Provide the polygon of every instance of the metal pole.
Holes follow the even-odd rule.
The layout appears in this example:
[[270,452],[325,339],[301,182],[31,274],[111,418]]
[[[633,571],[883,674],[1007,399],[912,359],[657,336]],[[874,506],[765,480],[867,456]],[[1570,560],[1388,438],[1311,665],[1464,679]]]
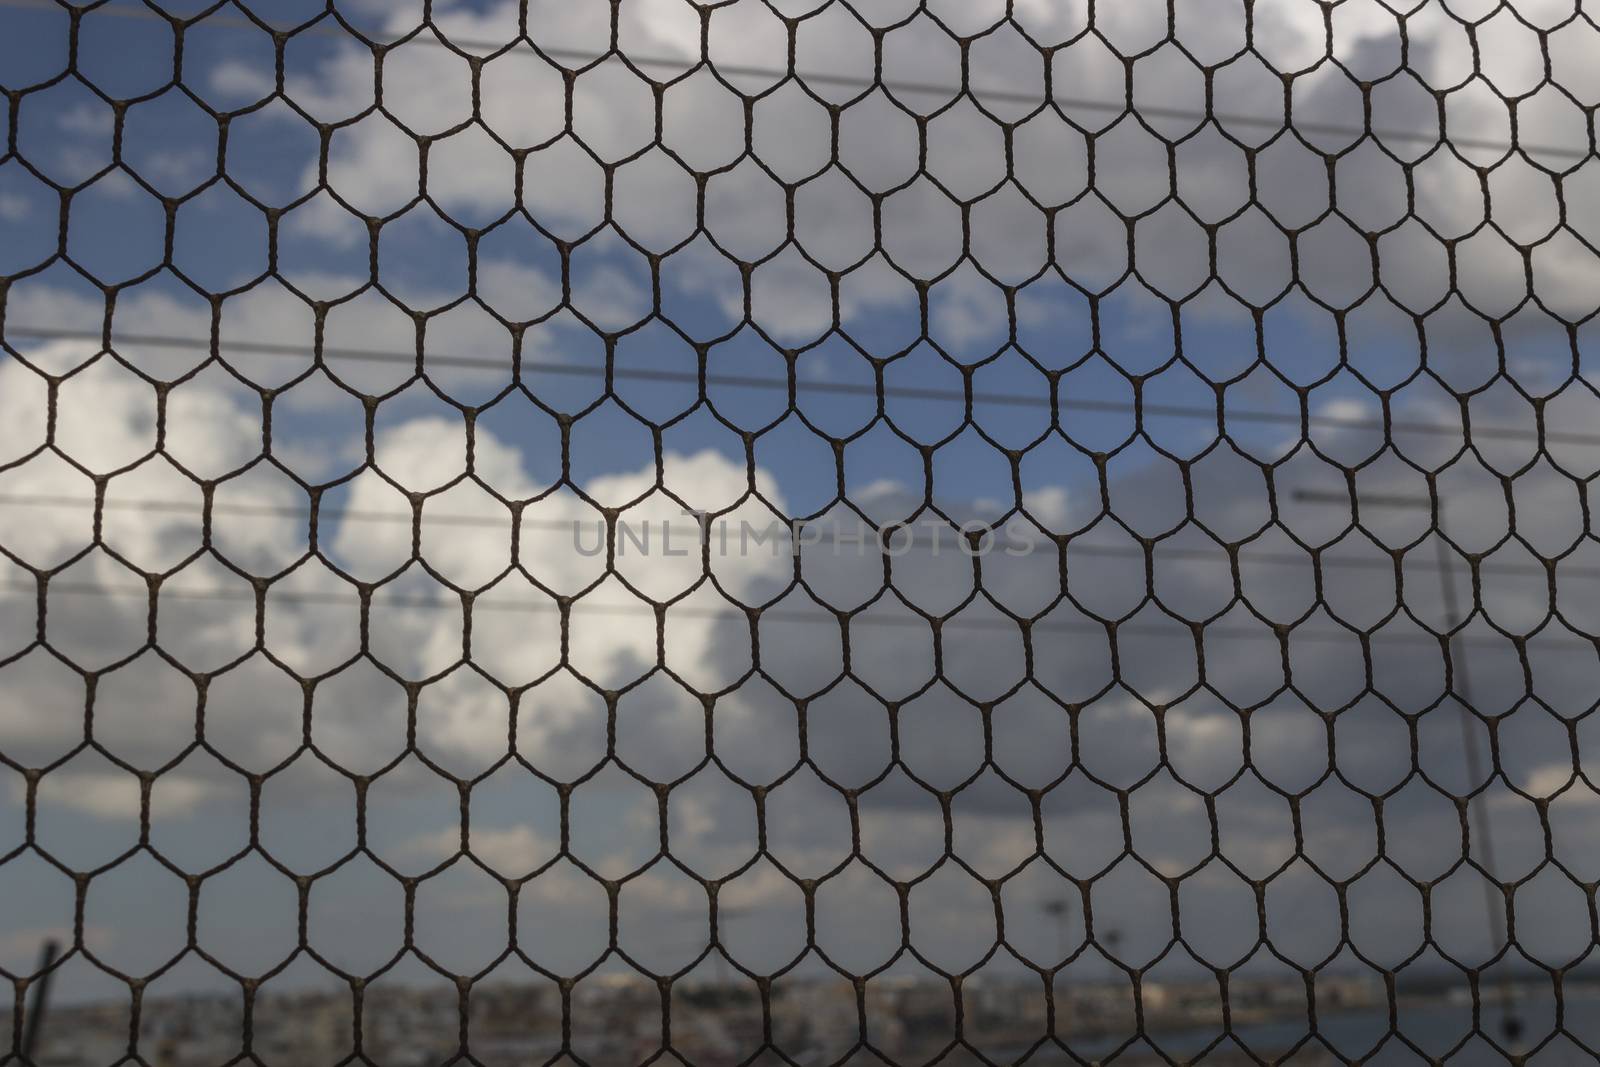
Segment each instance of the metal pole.
[[30,985],[36,985],[33,1001],[25,1022],[21,1047],[22,1060],[26,1063],[33,1063],[46,1013],[49,990],[54,974],[54,966],[60,951],[58,941],[47,938],[41,949],[37,973]]
[[[1445,519],[1445,509],[1442,502],[1437,510],[1435,545],[1443,607],[1446,619],[1446,646],[1447,664],[1462,706],[1460,721],[1467,777],[1475,790],[1483,780],[1485,762],[1472,721],[1475,709],[1468,655],[1457,654],[1457,630],[1465,620],[1460,605]],[[1484,874],[1483,894],[1492,952],[1500,956],[1508,948],[1504,892],[1499,883],[1489,813],[1481,795],[1474,793],[1466,800],[1471,834],[1479,841]],[[1501,966],[1498,981],[1502,1014],[1501,1031],[1509,1042],[1523,1035],[1523,1021],[1512,1010],[1515,989],[1507,966]],[[1432,498],[1380,494],[1362,497],[1361,503],[1379,507],[1413,507],[1433,510]],[[1293,499],[1307,503],[1349,505],[1348,496],[1300,489],[1293,492]]]
[[1043,910],[1055,920],[1058,942],[1058,949],[1061,959],[1064,961],[1069,952],[1069,935],[1068,920],[1070,912],[1070,901],[1065,897],[1048,900],[1043,906]]
[[[1459,719],[1462,733],[1465,762],[1469,781],[1475,790],[1484,782],[1484,760],[1472,719],[1476,707],[1471,685],[1470,656],[1457,653],[1456,630],[1466,621],[1460,607],[1443,508],[1438,510],[1436,546],[1443,605],[1448,629],[1446,640],[1448,660],[1463,707]],[[1505,893],[1499,881],[1489,812],[1481,795],[1474,794],[1466,800],[1471,832],[1479,841],[1484,874],[1483,893],[1492,951],[1498,956],[1509,948],[1505,912]],[[1501,1031],[1508,1041],[1519,1039],[1523,1031],[1522,1019],[1512,1011],[1514,988],[1507,956],[1499,970],[1498,984],[1502,1014]]]

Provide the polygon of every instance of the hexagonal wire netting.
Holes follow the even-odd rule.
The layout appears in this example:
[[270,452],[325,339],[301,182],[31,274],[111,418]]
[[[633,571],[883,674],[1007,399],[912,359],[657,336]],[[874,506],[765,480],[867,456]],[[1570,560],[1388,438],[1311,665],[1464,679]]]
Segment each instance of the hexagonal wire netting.
[[1255,1062],[1593,1062],[1600,1039],[1595,967],[1597,567],[1588,491],[1600,461],[1594,379],[1600,297],[1599,28],[1575,0],[564,0],[103,0],[0,0],[0,235],[0,970],[13,990],[6,1063]]

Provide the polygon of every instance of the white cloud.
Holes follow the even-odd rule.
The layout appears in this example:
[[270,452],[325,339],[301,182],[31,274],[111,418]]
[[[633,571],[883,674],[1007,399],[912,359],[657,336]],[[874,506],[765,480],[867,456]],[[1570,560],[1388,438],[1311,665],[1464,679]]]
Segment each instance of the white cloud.
[[212,66],[208,81],[210,89],[215,93],[255,100],[271,94],[275,87],[275,82],[270,72],[235,58],[228,58]]
[[[109,770],[102,772],[75,772],[71,770],[59,770],[41,779],[39,787],[40,803],[59,806],[102,819],[125,820],[140,810],[140,788],[138,779],[129,773]],[[191,814],[217,794],[216,784],[179,775],[171,775],[163,779],[162,786],[151,793],[151,812],[153,817]],[[11,802],[21,805],[26,795],[20,781],[14,781],[11,790]]]
[[1045,525],[1047,529],[1064,529],[1067,523],[1069,498],[1067,490],[1059,486],[1046,486],[1024,495],[1023,508],[1033,517]]
[[59,120],[59,124],[64,131],[80,134],[100,134],[110,132],[114,125],[114,116],[108,108],[92,106],[86,103],[79,103],[63,113]]
[[[99,470],[117,469],[154,446],[154,391],[125,372],[96,380],[105,359],[70,379],[57,427],[58,447]],[[422,557],[443,574],[489,582],[508,566],[509,511],[486,494],[454,491],[437,496],[423,513]],[[158,460],[111,479],[109,499],[161,503],[157,511],[109,512],[107,537],[135,562],[169,555],[198,527],[200,499],[191,482]],[[91,495],[87,482],[72,487],[55,456],[44,454],[0,476],[7,496],[70,496],[85,503],[74,510],[6,505],[0,542],[43,566],[69,557],[87,544],[88,527],[79,521]],[[167,410],[167,442],[174,450],[211,458],[218,471],[232,470],[260,451],[260,423],[238,398],[201,376],[173,395]],[[571,658],[599,676],[655,661],[655,622],[638,598],[614,585],[586,596],[572,639]],[[404,560],[411,554],[411,524],[374,520],[371,516],[410,514],[403,500],[381,478],[369,473],[353,481],[341,520],[337,511],[326,521],[322,540],[340,560]],[[425,416],[402,422],[378,438],[378,468],[416,491],[431,492],[464,476],[466,442],[465,424]],[[605,568],[579,551],[575,524],[590,532],[599,512],[566,493],[536,509],[541,526],[524,534],[518,568],[542,581]],[[437,610],[380,611],[379,627],[396,638],[384,646],[390,668],[419,677],[461,657],[460,636]],[[599,500],[636,502],[624,515],[636,530],[674,526],[681,546],[692,543],[697,528],[678,503],[657,492],[655,468],[596,477],[586,488]],[[343,643],[342,614],[291,600],[276,606],[268,619],[267,648],[288,663],[322,661],[316,652]],[[743,466],[712,452],[665,456],[670,480],[694,507],[721,510],[743,499],[752,484]],[[477,655],[483,663],[511,662],[535,647],[554,658],[555,613],[525,616],[487,611],[475,615]],[[38,376],[18,362],[0,365],[0,405],[16,409],[0,431],[0,454],[18,454],[43,442]],[[424,727],[426,742],[469,754],[505,749],[505,723],[465,702]],[[236,561],[296,558],[304,520],[225,521],[230,531],[222,547]],[[474,471],[483,482],[515,499],[541,491],[519,454],[480,425],[473,440]],[[650,556],[620,560],[619,570],[649,594],[661,596],[699,580],[698,559]],[[304,496],[286,485],[245,477],[224,482],[221,509],[276,509],[306,505]],[[714,656],[719,639],[716,619],[693,614],[674,624],[670,655],[687,667]],[[788,570],[787,558],[758,553],[718,563],[718,578],[733,596],[747,596],[755,583]],[[120,779],[78,783],[73,804],[95,815],[127,810]],[[321,597],[349,592],[344,583],[310,563],[276,585]],[[167,772],[163,805],[200,805],[211,786],[180,769]],[[164,622],[160,638],[168,646],[231,643],[241,636],[236,626],[180,633]],[[73,577],[127,591],[133,576],[98,554],[91,574]],[[527,744],[562,728],[559,715],[530,723]],[[754,483],[778,508],[784,500],[770,474],[757,470]],[[54,343],[36,352],[41,361],[75,362]],[[395,588],[432,600],[445,593],[400,581]],[[504,525],[462,526],[459,518],[504,519]],[[250,633],[250,609],[243,605],[232,614]],[[29,715],[15,708],[17,730],[31,730]],[[131,620],[143,611],[137,600],[127,604]],[[193,702],[174,693],[174,708]],[[483,561],[502,559],[485,572]]]
[[[501,829],[474,829],[471,833],[469,846],[473,854],[495,870],[511,875],[522,875],[531,871],[555,853],[554,843],[542,838],[530,825],[520,825]],[[461,848],[461,834],[455,827],[412,837],[400,846],[401,851],[431,864],[440,862],[458,853]]]
[[[1574,780],[1575,767],[1569,762],[1563,761],[1548,764],[1534,768],[1519,784],[1524,791],[1537,798],[1548,798],[1560,791],[1562,799],[1568,804],[1589,807],[1600,803],[1600,795],[1586,786],[1582,779]],[[1521,797],[1509,792],[1495,794],[1495,800],[1502,806],[1514,808],[1524,803]]]
[[[757,321],[785,340],[806,341],[826,328],[836,307],[847,326],[912,297],[908,287],[854,274],[834,295],[816,269],[787,252],[755,273],[752,292]],[[1349,99],[1356,87],[1325,56],[1324,28],[1317,8],[1300,5],[1264,9],[1255,30],[1270,58],[1306,66],[1296,83],[1296,121],[1360,127],[1363,113]],[[391,211],[417,194],[415,143],[377,115],[336,136],[328,181],[358,203]],[[1450,136],[1504,138],[1507,104],[1457,82],[1460,24],[1422,11],[1403,20],[1416,73],[1450,94]],[[633,76],[612,63],[579,78],[572,103],[576,134],[611,160],[648,142],[649,96]],[[440,88],[463,83],[464,63],[445,49],[410,46],[390,56],[385,91],[401,120],[427,132],[445,129],[470,116],[466,100]],[[479,133],[437,146],[428,189],[446,209],[503,209],[511,194],[507,154]],[[986,190],[1003,176],[998,152],[976,148],[1002,136],[992,121],[965,103],[935,119],[928,132],[928,170],[952,189]],[[1164,194],[1164,145],[1125,121],[1097,143],[1097,188],[1130,213],[1148,209]],[[797,218],[796,241],[826,262],[860,243],[867,196],[848,183],[829,179],[804,185],[810,208]],[[716,178],[704,221],[709,232],[735,250],[774,218],[765,175],[745,166]],[[599,172],[585,166],[538,167],[532,155],[524,197],[550,226],[590,227]],[[669,2],[627,6],[621,29],[629,54],[690,58],[698,53],[697,19],[688,4]],[[366,106],[373,78],[370,55],[348,48],[290,91],[320,112],[352,114]],[[668,91],[667,142],[694,161],[739,119],[720,112],[699,79]],[[946,269],[945,243],[954,230],[920,200],[901,228],[885,215],[889,255],[899,267],[924,278]],[[906,118],[889,107],[864,140],[843,129],[844,162],[858,178],[915,172],[918,145],[890,135]],[[1358,65],[1396,42],[1403,21],[1379,4],[1341,7],[1333,44],[1338,59]],[[1062,94],[1115,102],[1126,94],[1124,66],[1087,37],[1067,49]],[[782,37],[780,24],[738,4],[713,15],[714,62],[748,62]],[[890,34],[883,73],[885,80],[960,80],[920,21]],[[1540,252],[1555,307],[1563,313],[1583,314],[1600,259],[1570,241]],[[490,110],[502,99],[552,100],[561,90],[542,61],[498,59]],[[595,13],[570,5],[538,5],[541,43],[579,49],[603,43]],[[1140,101],[1183,107],[1192,99],[1187,66],[1155,56],[1140,61],[1133,76]],[[1018,232],[1037,231],[1038,213],[1018,197],[1010,210],[989,210],[971,217],[973,249],[1016,248]],[[482,11],[451,9],[436,17],[450,36],[498,40],[516,24],[513,4],[499,4]],[[765,132],[798,130],[817,105],[802,93],[787,90],[761,99],[756,120],[758,150]],[[725,315],[743,316],[743,295],[711,281],[695,254],[665,275],[666,285],[721,301]],[[1120,44],[1159,39],[1165,12],[1131,7],[1103,17],[1103,31]],[[972,319],[983,302],[974,297],[944,304],[933,318],[934,333],[958,345],[992,323]],[[1059,177],[1059,158],[1019,152],[1012,173],[1021,190],[1048,198]],[[1179,153],[1181,192],[1197,203],[1234,179],[1232,169],[1194,169],[1194,148]],[[1482,199],[1469,172],[1443,186],[1426,167],[1419,175],[1433,212]],[[1120,255],[1121,234],[1107,231],[1102,240],[1057,248],[1068,274]],[[1508,39],[1495,60],[1504,81],[1543,64],[1536,40]],[[1038,34],[1070,36],[1082,13],[1024,8],[1016,16]],[[1317,214],[1317,188],[1287,181],[1260,194],[1290,216],[1295,201]],[[975,48],[972,84],[1006,84],[1008,52]],[[1502,218],[1546,210],[1554,203],[1549,183],[1506,198]],[[1571,140],[1537,111],[1522,117],[1521,142]],[[1149,273],[1170,276],[1171,250],[1156,240],[1137,249]],[[1438,248],[1432,236],[1412,231],[1387,246],[1384,259],[1405,260],[1407,241]],[[638,228],[641,241],[685,212],[674,204]],[[1361,185],[1361,164],[1353,156],[1341,164],[1340,182],[1347,191]],[[1385,122],[1431,122],[1432,111],[1410,115],[1397,105]],[[392,33],[411,29],[415,13],[402,9],[387,21]],[[537,120],[538,134],[549,137],[566,121],[555,114]],[[819,156],[799,168],[807,174],[828,164],[826,137]],[[772,142],[769,150],[800,151],[795,134]],[[1212,152],[1242,159],[1237,150],[1219,141]],[[1183,33],[1204,34],[1208,27],[1184,23]],[[1223,39],[1243,28],[1212,26]],[[721,27],[745,29],[728,38]]]

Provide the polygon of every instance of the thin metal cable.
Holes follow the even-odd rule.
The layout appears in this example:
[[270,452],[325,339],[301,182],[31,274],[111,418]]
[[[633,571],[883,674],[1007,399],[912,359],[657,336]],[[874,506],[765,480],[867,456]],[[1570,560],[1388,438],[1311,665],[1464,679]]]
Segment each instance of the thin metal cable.
[[[762,610],[759,618],[771,622],[837,628],[841,621],[850,628],[930,630],[929,622],[921,618],[873,614],[845,613],[842,620],[809,612],[770,607]],[[939,622],[938,631],[986,631],[1016,635],[1020,628],[1027,633],[1062,633],[1107,636],[1108,625],[1086,622],[1031,621],[1020,624],[1009,619],[959,617]],[[154,601],[157,596],[148,589],[51,580],[43,587],[51,594],[85,597],[127,598]],[[423,610],[462,611],[462,599],[386,593],[374,591],[373,610]],[[510,602],[481,599],[482,592],[471,600],[471,611],[496,614],[567,615],[560,605],[550,601]],[[161,600],[265,604],[252,595],[232,591],[164,588],[159,595]],[[655,617],[655,609],[643,603],[601,604],[582,602],[570,610],[578,615],[636,619]],[[275,591],[269,602],[286,606],[352,606],[354,594]],[[731,610],[676,603],[667,609],[673,619],[748,623],[748,615]],[[1175,620],[1171,628],[1125,623],[1109,627],[1119,638],[1146,637],[1173,640],[1183,626]],[[1309,629],[1302,626],[1291,630],[1292,640],[1348,646],[1352,632]],[[1207,638],[1261,640],[1270,633],[1265,626],[1256,630],[1212,624],[1204,628]],[[1401,632],[1383,635],[1380,643],[1439,648],[1439,639],[1416,633]],[[0,579],[0,593],[38,598],[41,585]],[[1457,643],[1502,649],[1505,642],[1490,636],[1455,634],[1448,639]],[[1542,640],[1543,647],[1595,650],[1596,642],[1559,638]],[[1458,617],[1448,629],[1461,625]]]
[[[965,404],[968,394],[956,390],[804,380],[706,372],[702,379],[710,385],[825,394],[942,401]],[[973,389],[971,403],[1091,412],[1127,414],[1140,410],[1147,416],[1193,418],[1216,422],[1219,414],[1217,407],[1152,402],[1134,403],[1078,397],[1004,393]],[[1377,432],[1394,432],[1461,437],[1462,426],[1408,419],[1378,420],[1311,412],[1303,414],[1223,407],[1225,421]],[[700,384],[701,374],[635,367],[597,366],[522,359],[522,371],[596,378]],[[240,352],[307,359],[310,353],[303,347],[223,340],[215,347],[210,341],[154,335],[118,335],[121,342],[213,352],[214,347]],[[1473,437],[1496,440],[1543,440],[1555,443],[1600,446],[1600,434],[1556,429],[1532,430],[1474,420],[1471,429]],[[316,350],[322,359],[417,365],[417,357],[401,353],[325,346]],[[505,372],[511,369],[506,360],[430,352],[422,357],[423,366],[457,367]],[[100,344],[102,335],[56,328],[11,326],[5,331],[9,336],[46,340],[77,340]]]
[[[1136,109],[1128,103],[1052,94],[1047,98],[1034,93],[991,86],[957,86],[880,77],[872,79],[820,71],[781,70],[760,66],[714,62],[708,57],[637,56],[629,53],[626,61],[638,68],[674,71],[672,81],[705,67],[728,79],[740,77],[789,80],[863,90],[879,87],[895,92],[941,96],[969,95],[977,99],[1042,107],[1048,104],[1111,114],[1132,113]],[[1149,117],[1358,138],[1372,136],[1384,140],[1455,146],[1503,152],[1515,151],[1580,161],[1594,154],[1594,147],[1514,144],[1496,140],[1375,126],[1360,128],[1337,123],[1236,113],[1139,104],[1136,113]],[[501,53],[527,37],[500,42],[449,36],[448,43],[432,33],[412,33],[396,38],[383,31],[356,26],[359,33],[382,49],[407,44],[489,54]],[[573,63],[582,70],[621,52],[599,53],[541,43],[539,50],[549,57]],[[179,24],[185,20],[146,8],[104,7],[95,10],[112,17]],[[321,22],[296,28],[293,33],[334,38],[355,44],[349,32],[337,24]],[[65,0],[0,0],[0,8],[61,10]],[[212,14],[205,19],[206,24],[260,30],[260,24],[247,17]]]
[[[120,498],[103,500],[102,511],[177,514],[201,521],[201,512],[244,517],[310,519],[311,505],[301,507],[211,502],[208,508],[197,508],[193,502]],[[425,524],[501,530],[514,523],[523,528],[570,533],[596,521],[548,519],[525,515],[479,516],[428,509],[424,514]],[[317,506],[318,519],[413,526],[417,520],[413,512]],[[93,498],[51,494],[0,494],[0,505],[34,508],[94,508]],[[1146,552],[1071,539],[1065,542],[1074,556],[1146,560]],[[1319,553],[1320,566],[1394,573],[1394,560],[1356,558]],[[1209,550],[1163,546],[1152,551],[1162,560],[1218,563],[1224,558],[1223,549]],[[1035,542],[994,539],[991,551],[1054,551],[1056,539],[1034,529]],[[1485,561],[1479,563],[1480,573],[1548,577],[1548,567]],[[1309,552],[1298,556],[1276,552],[1250,551],[1242,563],[1304,566],[1313,555]],[[856,544],[827,527],[807,524],[808,545]],[[960,550],[959,532],[953,527],[923,527],[923,535],[938,539],[941,546]],[[649,528],[670,530],[673,536],[699,537],[697,525],[652,521]],[[1600,578],[1600,568],[1565,564],[1560,571],[1563,579]],[[1426,571],[1452,568],[1450,563],[1419,557],[1405,559],[1405,567]],[[1382,506],[1382,499],[1363,496],[1356,498],[1364,505]],[[885,528],[891,532],[898,528],[890,522]],[[1297,491],[1296,498],[1311,496]]]

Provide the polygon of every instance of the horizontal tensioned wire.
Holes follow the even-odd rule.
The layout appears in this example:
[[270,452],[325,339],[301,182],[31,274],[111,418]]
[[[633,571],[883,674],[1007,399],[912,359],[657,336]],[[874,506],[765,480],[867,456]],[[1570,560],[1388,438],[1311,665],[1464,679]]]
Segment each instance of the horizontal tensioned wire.
[[[1463,425],[1403,418],[1373,419],[1307,411],[1296,413],[1234,408],[1221,401],[1212,407],[1147,401],[1133,402],[1070,396],[1045,396],[974,389],[970,393],[951,389],[811,380],[795,376],[788,378],[633,367],[587,365],[556,361],[519,359],[516,364],[523,372],[759,389],[787,392],[939,401],[1041,408],[1090,413],[1136,413],[1151,417],[1175,417],[1344,430],[1533,441],[1600,446],[1600,433],[1544,428],[1531,429],[1476,420]],[[142,345],[210,352],[231,351],[305,360],[312,358],[313,347],[226,339],[215,344],[202,339],[143,334],[117,335],[113,344]],[[315,349],[324,360],[404,364],[415,368],[419,357],[395,351],[328,346]],[[508,359],[427,352],[420,358],[424,369],[433,366],[504,372],[513,369]],[[100,345],[102,334],[59,328],[8,326],[4,333],[22,339],[80,341]]]
[[[1263,627],[1259,630],[1199,624],[1172,616],[1171,628],[1116,620],[1071,622],[957,618],[937,621],[937,629],[1040,633],[1068,633],[1189,639],[1198,628],[1208,638],[1307,641],[1349,645],[1351,641],[1426,645],[1437,649],[1446,637],[1414,632],[1374,635],[1356,626],[1344,631],[1308,630],[1298,626]],[[272,592],[256,595],[223,590],[165,590],[155,595],[148,589],[53,581],[45,585],[0,580],[0,592],[35,597],[43,590],[67,595],[248,603],[348,607],[362,599],[352,590],[344,593]],[[774,608],[751,609],[763,621],[849,627],[926,629],[935,624],[928,618],[863,614],[873,606],[849,611],[821,606],[813,612]],[[658,611],[648,604],[589,604],[580,600],[565,608],[555,603],[487,601],[467,593],[473,612],[654,618]],[[372,609],[426,609],[461,611],[464,600],[430,596],[383,595],[380,587],[371,593]],[[1568,637],[1511,638],[1480,634],[1456,634],[1454,640],[1494,647],[1537,639],[1542,647],[1571,647],[1600,652],[1600,637],[1584,640]],[[659,608],[670,616],[750,625],[751,615],[733,611],[687,604],[664,603]],[[1581,633],[1566,627],[1564,634]]]
[[[1006,527],[983,526],[982,532],[946,521],[929,520],[919,528],[887,521],[874,531],[893,550],[893,534],[913,528],[940,540],[940,544],[980,560],[992,552],[1020,556],[1065,550],[1070,556],[1138,560],[1183,560],[1229,566],[1229,572],[1255,565],[1316,566],[1394,573],[1397,568],[1454,572],[1465,567],[1481,573],[1549,577],[1551,567],[1485,560],[1480,552],[1473,564],[1453,565],[1406,555],[1384,559],[1355,558],[1336,554],[1337,544],[1308,549],[1302,554],[1253,550],[1250,539],[1234,543],[1218,542],[1214,550],[1159,546],[1154,543],[1145,551],[1084,541],[1085,534],[1052,534],[1027,526],[1028,540],[1012,539]],[[204,513],[245,517],[309,519],[313,512],[322,520],[414,526],[415,512],[341,507],[219,503],[204,505],[175,500],[107,498],[98,505],[102,511],[192,516],[197,524]],[[534,517],[507,510],[503,516],[473,515],[436,510],[422,504],[423,524],[501,530],[513,523],[523,528],[580,534],[586,526],[608,535],[604,517],[568,520]],[[799,547],[793,548],[797,527],[780,524],[781,532],[750,524],[753,533],[790,540],[791,548],[776,550],[788,555],[815,545],[861,545],[860,539],[812,522],[798,524]],[[0,504],[34,508],[95,508],[95,498],[54,494],[0,493]],[[699,525],[649,519],[647,528],[697,538],[704,532]],[[1563,578],[1600,578],[1600,567],[1553,563]],[[1421,552],[1424,546],[1419,542],[1401,550]],[[1229,547],[1240,555],[1236,565],[1228,556]],[[628,519],[619,515],[618,522],[626,528]],[[719,547],[713,556],[726,556]],[[708,522],[730,522],[708,517]]]
[[[597,52],[537,43],[524,33],[509,41],[491,41],[430,32],[430,23],[395,38],[386,31],[361,27],[341,17],[334,23],[322,19],[290,29],[277,29],[254,14],[233,16],[217,14],[190,20],[143,7],[98,7],[84,9],[119,18],[158,21],[174,26],[209,24],[295,35],[307,34],[363,43],[380,50],[411,44],[443,48],[476,58],[504,53],[526,40],[541,54],[588,68],[616,55],[635,68],[677,71],[671,82],[705,68],[725,79],[743,77],[799,81],[868,91],[877,88],[912,94],[970,96],[980,99],[1042,107],[1050,104],[1112,114],[1135,113],[1149,117],[1358,138],[1370,136],[1385,140],[1452,146],[1581,160],[1595,154],[1594,146],[1533,145],[1377,126],[1356,127],[1345,124],[1255,115],[1079,97],[1052,92],[1048,95],[993,86],[946,84],[880,77],[870,78],[825,71],[781,70],[764,66],[718,62],[706,57],[637,56],[619,51]],[[69,8],[60,0],[0,0],[0,8],[65,11]]]

